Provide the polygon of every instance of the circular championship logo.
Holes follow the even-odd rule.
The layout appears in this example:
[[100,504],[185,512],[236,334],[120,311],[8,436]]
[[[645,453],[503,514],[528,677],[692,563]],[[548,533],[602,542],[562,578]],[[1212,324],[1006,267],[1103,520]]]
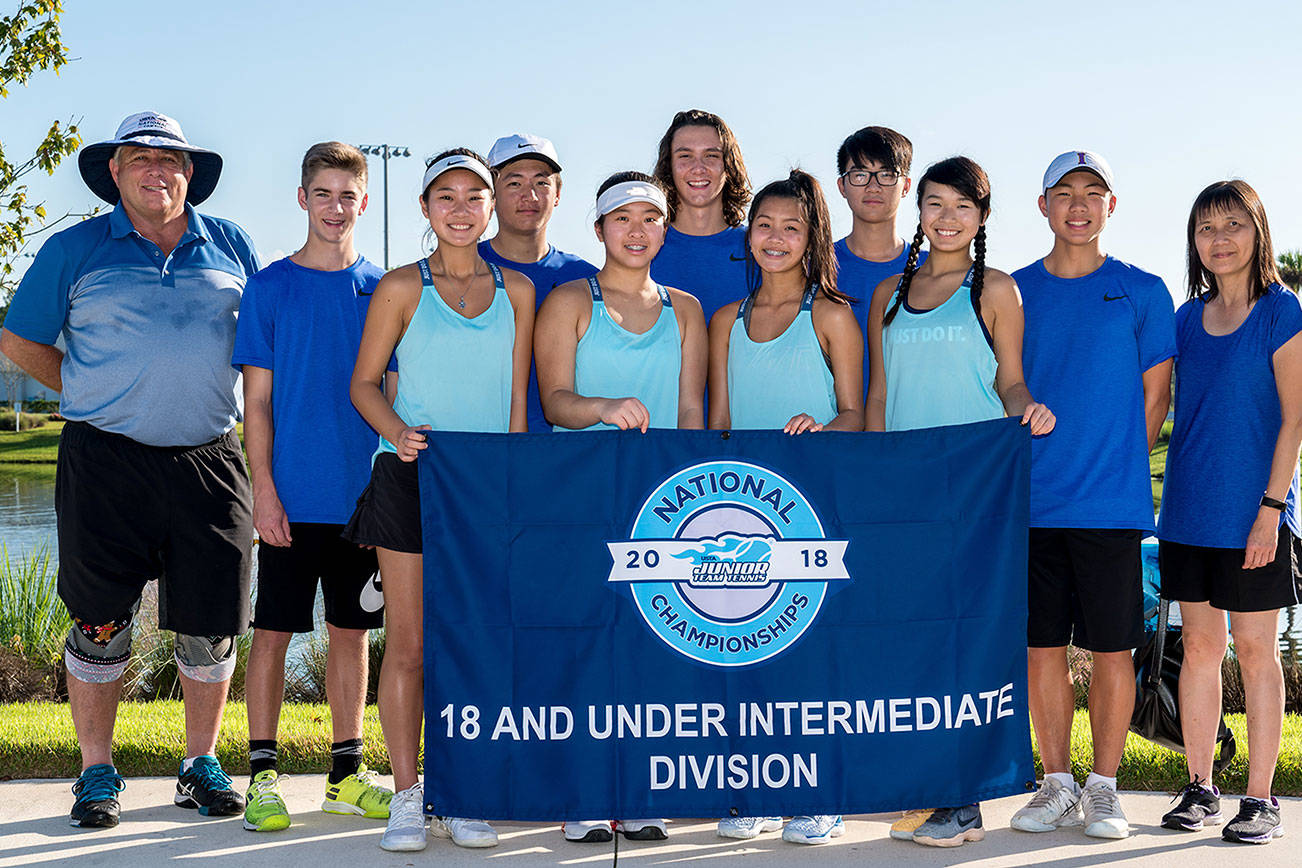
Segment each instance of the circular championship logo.
[[791,647],[813,623],[828,592],[828,582],[849,580],[843,560],[848,540],[827,540],[816,512],[802,493],[784,477],[766,468],[745,462],[722,460],[702,463],[675,473],[656,488],[637,512],[629,539],[607,543],[613,562],[609,582],[628,585],[634,604],[653,633],[680,654],[715,667],[742,667],[766,661]]

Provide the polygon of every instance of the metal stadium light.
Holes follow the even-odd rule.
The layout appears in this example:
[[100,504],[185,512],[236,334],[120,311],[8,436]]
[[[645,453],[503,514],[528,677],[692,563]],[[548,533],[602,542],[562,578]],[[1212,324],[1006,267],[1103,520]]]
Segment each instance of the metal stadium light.
[[360,145],[359,150],[365,155],[380,156],[383,160],[384,218],[383,222],[384,242],[384,267],[387,272],[389,268],[389,220],[388,197],[388,162],[390,158],[411,157],[410,149],[405,146],[396,146],[385,143],[376,145]]

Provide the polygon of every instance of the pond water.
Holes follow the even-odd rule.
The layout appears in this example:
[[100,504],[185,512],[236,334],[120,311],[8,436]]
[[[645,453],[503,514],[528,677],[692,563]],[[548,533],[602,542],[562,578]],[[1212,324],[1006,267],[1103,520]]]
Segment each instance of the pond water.
[[[54,508],[54,469],[47,465],[0,465],[0,539],[8,549],[11,558],[20,557],[47,547],[52,563],[57,563],[57,553]],[[1281,648],[1287,658],[1302,661],[1302,605],[1282,612],[1280,620]],[[1150,586],[1157,578],[1156,543],[1150,539],[1144,546],[1146,580]],[[322,602],[318,591],[318,623],[322,612]],[[1172,623],[1179,623],[1178,610],[1173,610]],[[1155,599],[1149,599],[1149,608],[1155,608]],[[256,584],[256,558],[254,580]]]

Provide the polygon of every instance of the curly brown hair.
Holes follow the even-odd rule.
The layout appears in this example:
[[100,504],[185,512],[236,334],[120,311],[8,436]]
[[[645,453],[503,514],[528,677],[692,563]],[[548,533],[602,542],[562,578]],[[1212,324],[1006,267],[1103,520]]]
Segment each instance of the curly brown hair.
[[751,199],[750,182],[738,141],[728,126],[718,115],[698,109],[677,112],[659,143],[657,160],[652,174],[666,192],[670,222],[676,219],[679,199],[673,180],[671,164],[671,151],[674,134],[685,126],[706,126],[714,129],[720,137],[723,152],[724,178],[722,198],[724,220],[730,226],[740,226],[745,219],[746,206]]

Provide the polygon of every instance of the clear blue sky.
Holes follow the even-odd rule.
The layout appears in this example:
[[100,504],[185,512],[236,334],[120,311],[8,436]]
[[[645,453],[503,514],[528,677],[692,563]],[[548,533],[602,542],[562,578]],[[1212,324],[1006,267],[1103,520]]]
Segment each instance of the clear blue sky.
[[[299,161],[307,145],[323,139],[407,145],[420,158],[461,143],[485,152],[496,136],[522,130],[553,139],[565,165],[562,203],[551,226],[553,243],[593,258],[600,253],[590,227],[595,187],[610,171],[651,168],[656,142],[676,109],[696,106],[720,113],[737,132],[756,188],[798,164],[824,181],[839,237],[849,229],[848,212],[834,188],[834,152],[846,134],[869,123],[894,126],[915,142],[915,177],[933,160],[963,152],[991,174],[994,196],[988,262],[1011,271],[1046,253],[1051,239],[1035,204],[1041,172],[1053,154],[1080,146],[1103,152],[1116,172],[1120,205],[1105,237],[1109,251],[1159,274],[1182,295],[1185,221],[1193,196],[1211,180],[1240,176],[1255,186],[1267,204],[1277,250],[1302,247],[1297,160],[1302,129],[1297,100],[1302,13],[1296,3],[1225,2],[1091,3],[933,2],[878,4],[799,2],[609,4],[605,2],[428,4],[391,0],[286,4],[240,0],[199,4],[67,0],[63,34],[76,61],[0,102],[0,129],[11,155],[33,145],[52,118],[80,118],[87,142],[109,138],[124,115],[149,107],[178,117],[192,142],[218,150],[227,162],[222,184],[202,210],[234,219],[251,233],[266,259],[295,250],[305,234],[294,196]],[[415,198],[424,162],[415,157],[390,163],[392,259],[395,264],[418,257],[423,225]],[[93,201],[69,159],[51,179],[33,184],[52,212],[82,209]],[[380,170],[373,162],[371,207],[359,230],[359,248],[373,262],[382,260]],[[902,212],[901,233],[910,235],[916,215],[911,202]]]

